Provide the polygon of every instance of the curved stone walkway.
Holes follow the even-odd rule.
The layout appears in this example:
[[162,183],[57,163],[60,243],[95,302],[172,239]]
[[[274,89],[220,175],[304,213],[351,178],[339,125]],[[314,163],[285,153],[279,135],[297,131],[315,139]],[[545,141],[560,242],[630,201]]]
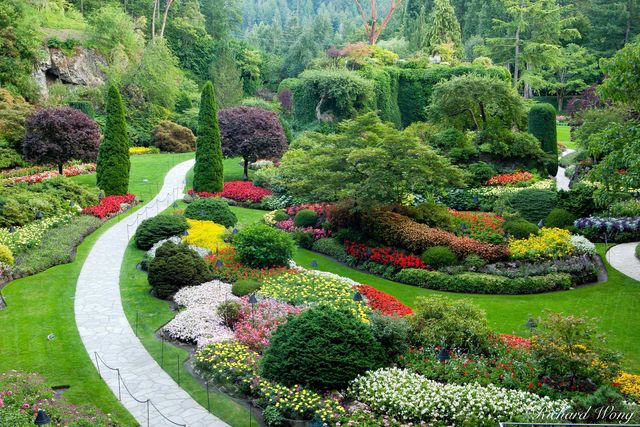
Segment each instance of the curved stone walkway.
[[611,248],[606,254],[607,260],[612,267],[629,277],[638,281],[640,281],[640,261],[635,255],[635,247],[640,243],[636,242],[619,244]]
[[[214,427],[227,425],[209,412],[190,397],[153,359],[135,335],[126,317],[122,306],[119,287],[121,266],[129,238],[143,219],[154,216],[166,208],[183,195],[186,174],[193,165],[194,159],[179,164],[170,170],[165,177],[164,184],[158,195],[144,207],[114,225],[99,237],[85,260],[78,279],[75,300],[75,319],[84,345],[93,363],[97,364],[96,353],[100,356],[99,369],[103,378],[117,397],[121,394],[123,404],[142,426],[171,426],[177,424]],[[150,399],[155,407],[136,402],[119,382],[117,373],[106,368],[103,362],[119,370],[123,382],[136,399],[143,401]],[[157,410],[171,420],[165,419]]]
[[[565,168],[559,166],[556,176],[556,182],[557,190],[569,191],[570,178],[565,176]],[[560,158],[564,157],[576,151],[572,149],[567,149],[561,153]]]

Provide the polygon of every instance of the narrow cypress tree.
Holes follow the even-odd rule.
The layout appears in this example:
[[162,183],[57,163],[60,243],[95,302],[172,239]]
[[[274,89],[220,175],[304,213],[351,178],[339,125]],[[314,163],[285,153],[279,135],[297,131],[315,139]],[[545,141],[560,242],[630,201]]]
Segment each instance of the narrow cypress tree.
[[551,154],[552,159],[547,167],[548,173],[553,176],[557,175],[558,165],[558,148],[557,139],[556,116],[556,110],[551,104],[545,103],[541,103],[532,106],[529,112],[528,119],[528,132],[537,138],[541,143],[541,148],[547,153]]
[[223,190],[223,186],[224,180],[220,131],[218,123],[216,102],[212,83],[207,81],[202,91],[198,123],[198,132],[196,142],[196,148],[194,172],[193,187],[196,192],[218,192]]
[[436,51],[439,46],[448,44],[452,44],[454,49],[459,53],[462,49],[461,32],[461,28],[458,20],[456,16],[454,8],[449,0],[435,0],[433,8],[430,14],[427,33],[426,35],[428,44],[432,51]]
[[106,128],[103,141],[100,146],[97,161],[97,186],[107,195],[124,195],[128,191],[130,167],[129,144],[124,105],[119,91],[116,86],[110,85],[107,96],[107,109]]

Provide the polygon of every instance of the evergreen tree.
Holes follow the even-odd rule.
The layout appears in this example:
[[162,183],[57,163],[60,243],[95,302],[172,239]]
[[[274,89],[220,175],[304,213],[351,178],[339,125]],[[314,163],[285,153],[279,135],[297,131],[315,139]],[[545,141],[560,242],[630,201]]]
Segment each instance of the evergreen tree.
[[106,128],[104,138],[99,148],[96,171],[97,175],[97,186],[107,195],[125,195],[128,191],[130,167],[129,142],[123,101],[119,91],[114,84],[108,88],[106,114]]
[[446,45],[452,45],[460,53],[462,46],[460,25],[456,16],[455,11],[449,0],[435,0],[433,9],[430,15],[427,36],[428,44],[432,52],[436,52],[439,46]]
[[207,81],[202,91],[198,123],[198,130],[196,142],[196,148],[194,172],[193,187],[196,192],[218,192],[223,190],[223,185],[224,181],[221,142],[220,132],[218,123],[216,102],[213,87],[210,81]]
[[225,45],[219,47],[216,59],[210,68],[211,79],[214,83],[215,90],[215,94],[218,104],[222,108],[226,108],[238,105],[242,99],[244,91],[241,73],[236,63],[235,55],[229,45]]
[[410,23],[411,26],[409,38],[412,48],[416,50],[422,50],[427,47],[429,42],[428,38],[429,34],[428,25],[428,14],[426,10],[425,6],[423,6],[414,21]]
[[541,143],[542,149],[552,157],[547,167],[548,171],[551,176],[556,176],[558,169],[558,150],[557,139],[556,116],[556,109],[550,104],[545,103],[532,106],[529,113],[528,124],[528,132],[535,136]]

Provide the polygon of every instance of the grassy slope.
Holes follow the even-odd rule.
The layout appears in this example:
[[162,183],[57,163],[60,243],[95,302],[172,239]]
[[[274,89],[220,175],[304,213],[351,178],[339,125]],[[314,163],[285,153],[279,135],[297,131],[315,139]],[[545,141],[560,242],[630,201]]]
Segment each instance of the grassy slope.
[[[12,369],[42,373],[52,386],[67,385],[71,387],[65,394],[74,404],[92,403],[113,416],[125,425],[132,425],[136,423],[98,376],[83,346],[75,324],[74,311],[75,284],[83,262],[99,235],[120,218],[115,218],[92,234],[79,246],[76,260],[71,263],[54,267],[39,274],[12,282],[2,292],[9,306],[0,313],[0,372]],[[191,158],[193,154],[178,155],[158,155],[140,156],[132,158],[130,191],[148,199],[156,192],[156,185],[162,184],[165,173],[176,163]],[[87,175],[72,178],[87,185],[95,184],[95,175]],[[55,339],[49,341],[46,336],[51,333],[55,334]],[[142,180],[147,177],[148,183]]]
[[564,125],[558,125],[557,128],[558,143],[562,144],[568,148],[576,149],[576,145],[571,139],[570,130],[570,126]]

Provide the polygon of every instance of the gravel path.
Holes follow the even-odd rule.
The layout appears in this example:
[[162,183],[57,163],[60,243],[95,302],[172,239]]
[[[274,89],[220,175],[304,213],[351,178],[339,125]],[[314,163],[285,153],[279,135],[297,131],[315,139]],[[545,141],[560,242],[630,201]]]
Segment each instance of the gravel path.
[[611,266],[625,275],[634,279],[640,282],[640,261],[635,255],[635,247],[640,243],[636,242],[619,244],[611,248],[607,253],[606,257]]
[[[75,299],[75,319],[84,345],[93,363],[97,364],[102,377],[117,397],[120,393],[122,403],[142,426],[174,426],[178,424],[213,427],[227,425],[209,412],[190,397],[152,358],[135,335],[125,315],[120,298],[120,269],[128,242],[142,220],[156,215],[172,204],[174,200],[182,197],[187,172],[194,165],[194,159],[179,164],[170,170],[165,177],[164,184],[158,195],[144,207],[114,225],[98,238],[84,263],[77,284]],[[122,381],[118,381],[118,373],[107,368],[105,364],[118,369]],[[137,399],[140,403],[131,397],[127,390]]]
[[[569,191],[570,179],[565,176],[565,168],[559,166],[557,171],[556,180],[557,190]],[[567,149],[561,153],[561,158],[575,152],[575,150],[571,149]]]

